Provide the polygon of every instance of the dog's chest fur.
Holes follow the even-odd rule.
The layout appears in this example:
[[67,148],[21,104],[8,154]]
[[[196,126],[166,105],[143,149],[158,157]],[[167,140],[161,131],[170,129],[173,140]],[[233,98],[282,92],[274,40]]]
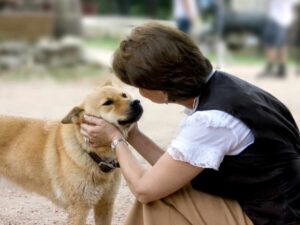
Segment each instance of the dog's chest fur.
[[[48,170],[52,171],[51,180],[52,198],[54,198],[56,203],[64,207],[66,207],[74,202],[81,202],[87,205],[93,206],[114,189],[114,187],[118,185],[120,173],[119,169],[116,169],[108,173],[101,172],[99,167],[81,147],[76,137],[73,126],[64,126],[60,128],[61,139],[60,137],[57,142],[59,151],[55,153],[55,151],[49,151],[46,157]],[[59,141],[64,139],[64,142]]]
[[113,173],[107,175],[107,179],[103,180],[103,179],[99,180],[96,176],[91,175],[88,177],[83,177],[79,176],[71,178],[67,184],[63,185],[59,185],[58,183],[54,182],[52,186],[53,193],[56,199],[60,205],[67,206],[67,203],[75,201],[83,202],[88,205],[93,206],[107,194],[115,183],[114,182],[113,177],[115,172],[111,172]]
[[62,205],[66,205],[71,202],[76,201],[84,202],[88,205],[95,205],[103,196],[107,190],[109,188],[105,187],[105,184],[97,185],[86,179],[79,179],[77,178],[73,183],[68,185],[68,188],[67,186],[68,191],[65,191],[66,187],[63,187],[57,184],[53,184],[52,186],[53,190],[53,193],[57,201]]

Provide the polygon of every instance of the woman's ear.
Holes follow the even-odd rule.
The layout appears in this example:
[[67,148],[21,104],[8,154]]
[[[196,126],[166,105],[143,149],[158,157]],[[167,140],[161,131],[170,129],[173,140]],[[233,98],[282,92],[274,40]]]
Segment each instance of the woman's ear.
[[62,119],[61,123],[66,124],[70,124],[72,123],[77,124],[81,124],[83,120],[83,115],[84,109],[80,107],[77,106],[75,107]]
[[163,92],[164,96],[164,103],[167,104],[169,103],[169,97],[167,92]]
[[112,81],[111,79],[107,79],[102,85],[103,86],[113,86]]

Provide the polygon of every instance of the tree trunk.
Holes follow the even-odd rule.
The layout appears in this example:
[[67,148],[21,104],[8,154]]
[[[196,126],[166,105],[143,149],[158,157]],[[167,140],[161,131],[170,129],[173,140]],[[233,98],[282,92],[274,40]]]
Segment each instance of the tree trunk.
[[56,38],[60,38],[64,36],[69,35],[80,36],[82,31],[81,18],[81,4],[80,0],[55,0],[54,5],[54,35]]

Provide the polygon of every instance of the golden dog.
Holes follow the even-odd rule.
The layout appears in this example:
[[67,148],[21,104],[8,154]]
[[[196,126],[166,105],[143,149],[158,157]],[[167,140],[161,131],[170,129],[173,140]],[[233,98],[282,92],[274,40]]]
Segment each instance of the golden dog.
[[38,193],[46,197],[59,206],[63,207],[68,212],[68,225],[85,225],[87,215],[90,209],[94,209],[95,224],[100,225],[111,225],[112,210],[120,179],[120,174],[115,157],[109,146],[94,148],[85,142],[80,132],[80,125],[84,114],[100,117],[118,127],[125,135],[131,127],[141,116],[143,110],[138,100],[133,100],[129,95],[110,85],[106,85],[87,96],[81,105],[75,108],[60,122],[52,122],[33,119],[5,116],[0,116],[0,175],[5,177],[27,190]]

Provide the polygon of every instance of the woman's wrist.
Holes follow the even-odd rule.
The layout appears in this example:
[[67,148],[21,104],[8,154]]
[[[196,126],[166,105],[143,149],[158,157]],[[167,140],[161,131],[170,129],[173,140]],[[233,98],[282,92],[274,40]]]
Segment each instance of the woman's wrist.
[[124,139],[123,135],[119,132],[117,132],[113,133],[110,137],[110,141],[112,142],[113,140],[120,139]]
[[124,143],[127,145],[128,145],[126,140],[122,137],[120,138],[121,137],[117,137],[113,139],[112,140],[111,145],[111,149],[114,153],[116,150],[117,146],[123,142]]

